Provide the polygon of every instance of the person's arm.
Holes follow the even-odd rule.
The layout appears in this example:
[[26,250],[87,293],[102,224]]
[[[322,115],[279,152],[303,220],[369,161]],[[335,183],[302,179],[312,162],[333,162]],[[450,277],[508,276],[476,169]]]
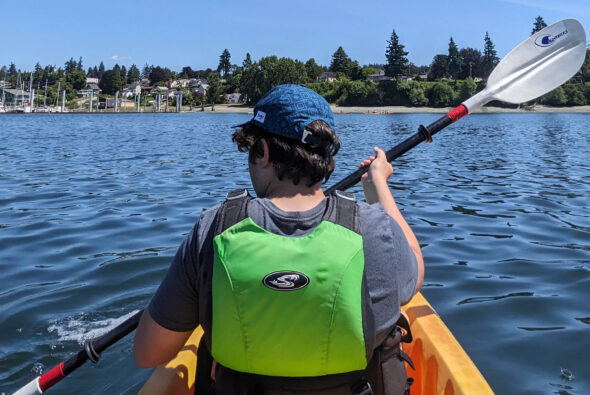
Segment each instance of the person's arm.
[[198,310],[197,270],[198,262],[199,235],[198,227],[200,223],[210,223],[202,217],[180,246],[166,275],[142,316],[135,334],[134,347],[134,357],[137,365],[142,368],[153,367],[168,361],[174,357],[183,346],[192,332],[199,325]]
[[183,346],[191,335],[192,331],[182,332],[177,332],[169,330],[161,326],[154,321],[146,308],[141,318],[140,322],[136,331],[134,343],[134,358],[137,365],[142,368],[149,368],[157,366],[170,360],[174,357]]
[[362,176],[361,181],[363,188],[366,202],[370,204],[379,202],[385,210],[400,226],[407,240],[409,245],[416,257],[418,268],[418,278],[415,292],[417,292],[422,288],[424,273],[424,264],[420,246],[412,230],[403,217],[395,201],[387,182],[388,178],[393,174],[393,167],[387,160],[384,151],[374,146],[375,154],[362,162],[360,166],[370,166],[369,171]]

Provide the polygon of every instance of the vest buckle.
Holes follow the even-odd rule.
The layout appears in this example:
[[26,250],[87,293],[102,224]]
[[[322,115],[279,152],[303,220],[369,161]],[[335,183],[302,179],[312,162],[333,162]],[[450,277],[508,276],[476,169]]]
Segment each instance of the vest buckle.
[[361,380],[361,381],[351,387],[351,390],[353,394],[358,395],[373,395],[373,391],[369,383],[365,380]]

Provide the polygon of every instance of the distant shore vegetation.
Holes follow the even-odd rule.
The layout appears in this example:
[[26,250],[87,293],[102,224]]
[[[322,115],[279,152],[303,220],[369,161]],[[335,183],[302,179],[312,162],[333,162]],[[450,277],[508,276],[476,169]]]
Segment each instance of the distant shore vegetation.
[[[305,62],[285,57],[267,56],[252,61],[249,52],[239,65],[231,62],[231,53],[226,49],[222,52],[216,69],[193,70],[189,65],[176,72],[166,67],[145,64],[141,69],[134,64],[128,68],[117,64],[109,70],[102,64],[85,69],[81,56],[77,61],[73,58],[65,62],[64,67],[36,64],[33,71],[20,71],[13,63],[0,69],[0,88],[28,90],[35,89],[36,100],[45,104],[57,102],[64,89],[67,107],[74,108],[86,105],[90,91],[99,99],[118,97],[131,98],[137,103],[151,104],[166,96],[166,104],[175,105],[181,94],[183,106],[207,106],[225,102],[253,105],[274,86],[287,83],[304,84],[322,95],[331,104],[346,106],[374,106],[447,107],[457,105],[485,87],[486,79],[499,61],[492,39],[487,32],[483,38],[483,50],[472,48],[459,48],[450,36],[447,53],[435,55],[430,65],[418,66],[409,61],[408,53],[394,29],[385,48],[385,63],[364,65],[350,58],[342,47],[337,48],[327,66],[317,64],[313,57]],[[581,70],[570,81],[538,99],[534,103],[554,106],[582,106],[590,103],[590,48]],[[532,34],[547,26],[541,17],[537,17],[533,25]]]

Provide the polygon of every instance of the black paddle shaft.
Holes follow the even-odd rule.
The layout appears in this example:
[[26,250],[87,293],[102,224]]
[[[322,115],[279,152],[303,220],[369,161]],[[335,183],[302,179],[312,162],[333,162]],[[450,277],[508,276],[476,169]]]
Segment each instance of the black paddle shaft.
[[[386,152],[386,157],[389,162],[391,162],[410,150],[423,141],[432,141],[432,136],[455,121],[446,113],[444,116],[427,126],[420,125],[419,129],[416,133]],[[337,190],[341,190],[343,191],[357,184],[360,180],[363,174],[367,172],[370,166],[364,166],[325,190],[325,194],[330,194]]]
[[79,351],[76,355],[73,356],[64,363],[64,370],[65,376],[82,365],[89,359],[94,363],[97,363],[101,353],[122,338],[136,329],[142,314],[144,310],[141,310],[116,327],[112,330],[97,338],[85,342],[84,349]]

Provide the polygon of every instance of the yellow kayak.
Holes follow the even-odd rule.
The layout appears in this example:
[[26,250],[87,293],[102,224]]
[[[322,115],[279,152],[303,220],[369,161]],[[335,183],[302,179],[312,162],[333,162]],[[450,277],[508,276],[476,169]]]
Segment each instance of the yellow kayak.
[[[408,376],[413,377],[415,381],[411,388],[411,394],[475,394],[482,395],[494,394],[485,379],[458,342],[422,294],[419,293],[402,309],[409,318],[411,330],[414,339],[412,343],[404,345],[404,351],[410,355],[414,363],[416,370],[408,369]],[[197,358],[197,348],[203,332],[199,326],[193,333],[183,348],[173,360],[156,368],[138,393],[142,395],[155,394],[194,394],[194,388]]]

